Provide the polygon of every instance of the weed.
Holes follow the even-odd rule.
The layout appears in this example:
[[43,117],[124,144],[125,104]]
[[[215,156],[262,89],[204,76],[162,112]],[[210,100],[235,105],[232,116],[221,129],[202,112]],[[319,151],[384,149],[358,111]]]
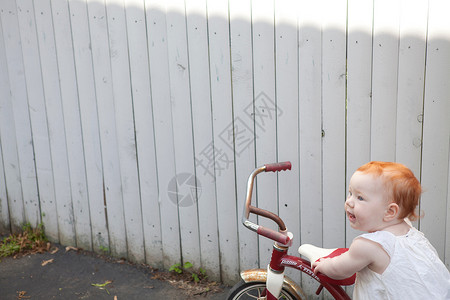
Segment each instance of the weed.
[[109,248],[104,246],[100,246],[99,248],[102,253],[104,254],[108,254],[109,252]]
[[189,270],[193,268],[193,264],[189,262],[185,262],[182,267],[180,263],[179,263],[172,265],[169,269],[170,272],[174,272],[178,274],[188,273],[192,275],[191,276],[192,280],[196,283],[200,282],[202,280],[207,278],[206,272],[203,268],[199,268],[198,271],[195,271]]
[[23,232],[18,234],[12,234],[0,241],[0,257],[5,257],[15,255],[19,253],[27,253],[31,252],[33,253],[37,252],[41,253],[47,251],[50,246],[44,233],[44,228],[42,224],[39,224],[37,228],[33,229],[29,223],[22,226]]
[[169,268],[169,272],[175,272],[179,274],[182,274],[183,272],[182,268],[180,263],[178,263],[173,265]]
[[195,269],[192,263],[188,262],[182,264],[178,263],[171,266],[170,268],[170,272],[158,272],[151,278],[162,280],[169,282],[173,286],[183,290],[183,292],[190,296],[189,299],[193,298],[199,295],[206,295],[210,293],[214,293],[221,292],[222,290],[217,282],[209,281],[207,277],[206,272],[203,268]]

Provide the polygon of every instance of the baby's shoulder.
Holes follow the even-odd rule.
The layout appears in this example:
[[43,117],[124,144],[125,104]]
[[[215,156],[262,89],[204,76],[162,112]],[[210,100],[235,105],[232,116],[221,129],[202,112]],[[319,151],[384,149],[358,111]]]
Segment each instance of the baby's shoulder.
[[383,245],[371,239],[368,239],[362,236],[358,236],[353,242],[349,250],[353,250],[360,255],[364,255],[368,262],[368,267],[373,271],[379,274],[382,274],[389,264],[391,257],[390,253],[383,247]]
[[364,234],[359,236],[354,239],[351,245],[351,247],[355,247],[360,250],[362,251],[371,250],[381,247],[380,242],[375,237],[375,239],[370,236]]
[[390,232],[386,231],[377,231],[375,232],[363,234],[357,237],[356,239],[370,241],[377,244],[381,247],[390,255],[392,255],[395,248],[396,241],[397,239],[395,235]]
[[388,232],[384,231],[378,231],[371,233],[363,234],[355,238],[352,244],[356,246],[359,251],[366,251],[371,253],[366,253],[367,256],[373,253],[374,256],[378,257],[381,255],[387,255],[389,258],[393,253],[395,246],[395,236]]

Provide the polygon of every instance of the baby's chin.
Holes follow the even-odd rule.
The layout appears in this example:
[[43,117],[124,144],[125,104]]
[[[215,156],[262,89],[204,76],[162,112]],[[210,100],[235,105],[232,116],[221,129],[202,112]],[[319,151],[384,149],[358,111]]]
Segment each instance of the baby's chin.
[[361,228],[354,223],[350,223],[350,227],[356,230],[363,231],[365,230],[359,229]]
[[349,222],[351,228],[359,231],[368,232],[373,232],[369,230],[366,229],[368,228],[364,228],[360,226],[361,225],[356,222]]

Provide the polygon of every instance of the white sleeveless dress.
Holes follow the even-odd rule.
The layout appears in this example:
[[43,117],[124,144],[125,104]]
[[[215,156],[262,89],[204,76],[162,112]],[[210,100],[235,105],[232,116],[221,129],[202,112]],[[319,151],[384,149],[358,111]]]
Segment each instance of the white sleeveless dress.
[[385,231],[363,234],[356,238],[365,238],[380,244],[390,257],[390,262],[385,271],[381,274],[376,273],[367,267],[357,273],[357,277],[354,289],[353,300],[377,299],[409,299],[450,299],[450,273],[439,258],[435,249],[420,231],[412,227],[406,235],[396,236],[389,232]]

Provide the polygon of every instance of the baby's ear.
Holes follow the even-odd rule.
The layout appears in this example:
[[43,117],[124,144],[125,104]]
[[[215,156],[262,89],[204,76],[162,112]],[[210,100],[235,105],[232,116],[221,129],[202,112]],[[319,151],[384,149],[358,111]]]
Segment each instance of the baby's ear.
[[398,216],[400,209],[397,203],[390,203],[387,208],[385,214],[385,221],[390,221],[396,219]]

